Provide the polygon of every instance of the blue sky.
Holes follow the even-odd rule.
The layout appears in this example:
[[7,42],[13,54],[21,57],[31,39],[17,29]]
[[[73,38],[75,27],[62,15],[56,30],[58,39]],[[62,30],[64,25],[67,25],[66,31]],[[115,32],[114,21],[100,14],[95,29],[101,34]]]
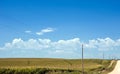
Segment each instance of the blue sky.
[[[106,53],[107,56],[112,55],[119,55],[119,47],[120,31],[119,33],[120,27],[120,1],[118,0],[67,0],[0,0],[0,49],[1,47],[0,57],[40,57],[71,58],[80,58],[79,54],[81,53],[79,49],[81,48],[78,46],[82,44],[80,43],[85,43],[86,52],[85,57],[91,58],[101,57],[102,53]],[[39,39],[43,39],[41,40],[44,41],[44,39],[48,39],[48,43],[50,39],[50,43],[47,44],[45,42],[44,45],[40,44],[34,47],[34,39],[35,41],[36,39],[35,45],[37,42],[39,43]],[[40,50],[35,50],[38,49],[39,45],[45,46],[47,45],[49,46],[48,48],[40,47]],[[65,44],[69,44],[73,47],[73,50],[68,47],[71,47]],[[71,40],[75,41],[75,44],[71,44],[69,43],[72,43]],[[55,48],[54,49],[55,45],[59,47],[60,45],[60,48]],[[33,44],[28,44],[30,43],[28,42],[33,42]],[[102,44],[107,45],[102,47]],[[74,47],[79,48],[74,50]],[[90,43],[91,40],[95,40],[94,41]],[[92,47],[90,46],[96,46],[94,47],[90,48]],[[52,51],[56,51],[54,52],[52,54]],[[98,54],[96,57],[94,55]],[[93,42],[97,41],[97,43]],[[22,45],[20,44],[24,44],[24,46]],[[33,47],[29,47],[29,46],[33,46]],[[16,42],[17,40],[17,43],[13,43]],[[69,50],[69,53],[65,53],[68,52]],[[60,41],[63,40],[63,42]],[[113,47],[113,49],[110,48]],[[40,53],[37,52],[40,51]],[[47,53],[47,55],[44,54]],[[26,47],[28,46],[29,48]],[[27,50],[30,49],[32,50]],[[106,49],[108,50],[103,50]],[[59,56],[58,54],[59,51]]]

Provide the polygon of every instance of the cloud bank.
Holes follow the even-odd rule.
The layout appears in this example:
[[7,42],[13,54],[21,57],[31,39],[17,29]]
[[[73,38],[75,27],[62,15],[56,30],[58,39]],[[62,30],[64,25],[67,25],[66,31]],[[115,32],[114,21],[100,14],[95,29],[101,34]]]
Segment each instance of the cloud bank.
[[2,47],[0,49],[6,49],[4,50],[13,49],[30,49],[41,50],[48,49],[63,50],[75,50],[80,49],[82,44],[84,44],[84,48],[88,49],[92,49],[105,50],[112,50],[117,47],[120,47],[120,39],[114,40],[110,39],[112,38],[99,39],[101,38],[90,40],[87,42],[82,42],[81,43],[80,38],[75,38],[67,40],[64,40],[52,41],[49,39],[30,39],[25,41],[20,38],[15,38],[17,39],[13,39],[13,41],[9,43],[4,43],[6,44]]
[[[26,53],[32,53],[36,51],[38,54],[39,50],[41,53],[52,54],[58,55],[59,53],[60,55],[67,54],[71,55],[74,54],[79,54],[79,53],[81,50],[81,45],[84,44],[84,48],[86,51],[90,51],[88,50],[93,51],[91,50],[96,51],[94,50],[101,51],[107,51],[111,50],[118,49],[120,48],[120,39],[114,40],[110,38],[106,38],[102,39],[101,38],[90,40],[87,42],[83,42],[79,39],[81,38],[75,38],[67,40],[63,40],[53,41],[49,39],[34,39],[24,40],[20,38],[15,38],[17,39],[13,39],[13,41],[8,43],[4,43],[6,44],[2,47],[0,47],[0,51],[11,51],[15,53],[17,52]],[[34,54],[35,56],[35,53]]]

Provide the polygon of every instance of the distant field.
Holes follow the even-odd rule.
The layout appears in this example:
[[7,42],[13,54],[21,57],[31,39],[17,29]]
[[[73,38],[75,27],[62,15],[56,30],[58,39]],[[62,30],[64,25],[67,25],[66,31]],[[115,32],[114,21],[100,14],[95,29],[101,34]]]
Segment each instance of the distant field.
[[[28,72],[31,72],[27,74],[29,74],[33,74],[31,70],[35,70],[36,72],[36,69],[41,70],[47,71],[48,72],[38,73],[39,74],[80,74],[82,69],[81,68],[81,60],[79,59],[57,59],[41,58],[11,58],[7,59],[0,59],[0,74],[11,74],[9,73],[5,73],[5,69],[6,70],[10,72],[12,69],[13,71],[11,72],[15,72],[17,70],[22,71],[24,68],[26,71],[26,68]],[[86,74],[98,74],[105,70],[110,64],[111,62],[111,60],[106,60],[90,59],[85,59],[84,61],[84,65]],[[26,73],[22,73],[22,74],[26,74],[28,73],[27,72]],[[34,74],[37,74],[35,71]],[[18,73],[13,73],[16,74],[20,74]]]

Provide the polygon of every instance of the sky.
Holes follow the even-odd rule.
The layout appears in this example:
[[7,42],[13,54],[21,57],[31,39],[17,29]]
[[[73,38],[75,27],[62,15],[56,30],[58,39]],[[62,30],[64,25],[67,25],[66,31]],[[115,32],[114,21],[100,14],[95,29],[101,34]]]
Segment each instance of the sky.
[[103,58],[103,53],[105,56],[105,58],[120,58],[119,52],[120,52],[120,21],[120,1],[118,0],[0,0],[0,58],[14,58],[18,57],[23,58],[72,58],[81,58],[81,46],[83,43],[84,47],[84,57],[87,58]]

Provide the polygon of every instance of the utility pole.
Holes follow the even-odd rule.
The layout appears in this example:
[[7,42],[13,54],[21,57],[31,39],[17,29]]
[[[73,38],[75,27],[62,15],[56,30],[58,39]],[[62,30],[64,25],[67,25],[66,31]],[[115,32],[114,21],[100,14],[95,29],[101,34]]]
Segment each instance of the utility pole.
[[82,46],[82,61],[81,59],[82,65],[82,74],[84,74],[84,59],[83,55],[84,57],[83,48],[83,43]]
[[28,59],[27,63],[29,67],[30,64],[30,61]]
[[104,51],[103,53],[103,61],[104,59]]
[[109,60],[111,60],[111,55],[109,55]]

